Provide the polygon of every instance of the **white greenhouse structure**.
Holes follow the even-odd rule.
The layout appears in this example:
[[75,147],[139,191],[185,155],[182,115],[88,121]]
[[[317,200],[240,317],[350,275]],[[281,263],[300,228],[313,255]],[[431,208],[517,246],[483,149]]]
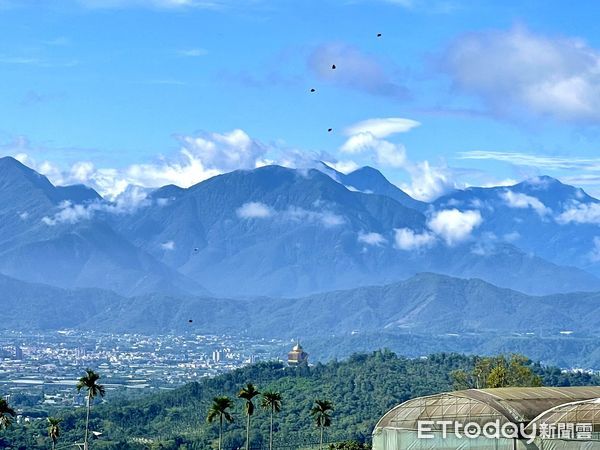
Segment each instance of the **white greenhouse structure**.
[[451,450],[463,449],[484,450],[551,450],[600,449],[600,386],[555,388],[549,387],[481,389],[472,389],[416,398],[396,406],[380,419],[373,433],[373,450],[432,450],[436,449]]

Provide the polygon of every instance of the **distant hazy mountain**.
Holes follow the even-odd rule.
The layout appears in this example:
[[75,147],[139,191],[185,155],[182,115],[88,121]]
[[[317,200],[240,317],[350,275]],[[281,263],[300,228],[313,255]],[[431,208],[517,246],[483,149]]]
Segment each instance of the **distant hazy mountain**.
[[96,192],[83,186],[55,187],[46,178],[11,158],[0,158],[0,272],[20,279],[70,288],[77,287],[97,287],[110,289],[126,294],[153,292],[207,292],[196,283],[186,278],[134,245],[116,231],[95,212],[107,205]]
[[508,242],[524,251],[561,265],[576,266],[600,276],[600,241],[595,239],[600,238],[600,201],[588,195],[581,189],[566,185],[550,177],[537,177],[509,187],[473,188],[454,192],[437,200],[433,205],[437,208],[453,208],[479,210],[483,219],[479,231],[490,247],[499,242]]
[[365,166],[347,174],[337,171],[324,163],[320,162],[316,168],[329,175],[335,180],[346,186],[349,190],[356,190],[362,192],[388,196],[403,205],[423,212],[428,206],[428,204],[414,199],[395,185],[389,182],[381,172],[369,166]]
[[5,309],[1,326],[5,328],[23,327],[37,329],[52,329],[66,327],[81,327],[108,331],[179,332],[194,329],[204,332],[226,332],[234,327],[236,331],[263,336],[285,337],[377,332],[404,333],[409,332],[432,335],[452,333],[464,334],[473,333],[485,334],[520,333],[555,335],[567,331],[583,336],[600,336],[600,293],[579,293],[533,296],[495,286],[478,279],[459,279],[425,272],[399,283],[323,293],[301,298],[282,298],[260,297],[249,299],[233,299],[153,294],[127,298],[106,290],[94,289],[69,290],[21,281],[0,275],[0,299]]
[[0,275],[0,305],[2,305],[0,328],[5,329],[20,330],[25,332],[35,330],[55,330],[63,328],[79,328],[88,319],[104,313],[125,299],[110,291],[97,289],[66,290],[45,284],[29,283]]
[[[460,277],[476,277],[504,287],[537,294],[600,289],[600,279],[582,270],[583,262],[575,257],[592,237],[578,238],[581,225],[563,224],[535,202],[534,193],[554,211],[573,201],[598,202],[575,189],[561,185],[556,192],[548,179],[509,188],[475,189],[457,192],[430,205],[416,201],[387,181],[377,170],[366,167],[345,176],[322,164],[319,170],[297,170],[274,166],[219,175],[187,189],[169,185],[148,193],[133,188],[113,203],[105,201],[94,191],[83,186],[55,187],[44,177],[9,157],[0,161],[0,273],[24,280],[45,283],[67,288],[88,287],[111,289],[122,294],[164,293],[182,295],[211,292],[219,296],[298,296],[339,289],[396,282],[420,272],[434,272]],[[431,223],[433,215],[440,210],[480,211],[482,219],[467,238],[450,243],[433,233]],[[442,231],[450,233],[462,232],[460,222],[442,224]],[[507,207],[507,195],[522,195],[511,202],[532,207]],[[397,241],[399,229],[416,244]],[[564,248],[564,258],[559,258],[559,248]],[[588,255],[587,267],[594,267]],[[545,182],[552,187],[542,191]]]
[[425,217],[417,211],[407,208],[390,198],[353,192],[316,170],[302,172],[275,166],[270,166],[250,171],[238,171],[215,177],[174,196],[166,196],[164,204],[141,209],[136,214],[118,219],[115,227],[137,245],[214,292],[224,295],[290,295],[358,285],[388,278],[397,278],[410,274],[410,270],[389,267],[398,253],[375,246],[369,250],[359,240],[359,233],[378,233],[390,235],[395,227],[408,227],[419,230],[424,228]]
[[[426,354],[433,351],[484,352],[490,353],[520,351],[532,356],[568,365],[585,364],[600,368],[600,354],[596,350],[600,335],[600,293],[572,293],[538,297],[500,288],[476,279],[466,280],[431,274],[420,274],[403,282],[320,294],[294,299],[260,297],[249,299],[221,299],[208,297],[149,295],[127,298],[99,289],[67,290],[23,282],[0,276],[0,300],[3,310],[0,328],[31,330],[42,329],[77,328],[114,332],[243,333],[266,338],[308,338],[311,346],[324,357],[345,356],[359,349],[365,350],[390,346],[410,355]],[[564,349],[569,355],[550,355],[559,348]]]
[[426,233],[428,219],[424,213],[405,206],[387,195],[368,194],[352,191],[317,170],[299,171],[276,166],[269,166],[250,171],[238,171],[218,176],[183,191],[170,189],[161,200],[130,215],[114,217],[113,226],[136,245],[218,295],[262,295],[289,296],[336,289],[397,281],[421,271],[439,272],[457,276],[476,276],[501,285],[535,293],[560,292],[600,289],[600,280],[578,269],[557,266],[525,253],[507,242],[487,252],[472,251],[472,243],[454,246],[438,245],[418,251],[400,251],[395,246],[395,230],[403,228]]
[[[305,335],[325,332],[339,334],[353,331],[366,332],[384,331],[393,332],[411,332],[432,335],[450,333],[533,333],[558,334],[562,331],[572,331],[580,335],[598,335],[600,328],[600,318],[593,318],[600,310],[600,293],[579,293],[544,296],[530,296],[508,289],[500,288],[478,279],[460,279],[434,274],[419,274],[403,282],[382,286],[374,286],[314,295],[288,302],[281,300],[266,303],[264,311],[259,308],[257,315],[263,317],[270,311],[264,330],[281,329],[282,333]],[[591,313],[582,318],[581,308]],[[300,320],[285,320],[292,317],[303,318]]]

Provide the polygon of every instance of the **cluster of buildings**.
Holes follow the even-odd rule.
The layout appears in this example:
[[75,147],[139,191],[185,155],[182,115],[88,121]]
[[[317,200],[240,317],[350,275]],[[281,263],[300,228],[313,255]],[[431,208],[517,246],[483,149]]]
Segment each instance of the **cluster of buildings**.
[[90,367],[100,373],[102,382],[109,391],[128,391],[150,389],[169,389],[203,377],[212,376],[262,360],[278,359],[286,345],[283,341],[251,338],[243,336],[187,335],[168,335],[110,334],[64,330],[56,332],[29,334],[14,332],[0,332],[0,395],[12,395],[13,402],[24,403],[28,406],[74,405],[84,401],[75,393],[75,384],[85,368]]

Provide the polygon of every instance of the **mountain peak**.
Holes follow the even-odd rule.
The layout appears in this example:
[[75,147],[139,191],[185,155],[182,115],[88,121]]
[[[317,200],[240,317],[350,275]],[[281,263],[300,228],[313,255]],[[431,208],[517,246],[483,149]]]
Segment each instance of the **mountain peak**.
[[8,156],[6,157],[0,158],[0,187],[12,188],[19,190],[25,188],[26,185],[32,185],[48,194],[55,188],[45,176],[28,167],[13,157]]
[[522,182],[522,184],[536,187],[543,188],[550,186],[554,186],[565,185],[557,179],[547,175],[542,175],[540,176],[532,177]]
[[357,169],[349,174],[347,175],[353,175],[365,177],[368,177],[372,179],[379,179],[379,180],[383,179],[387,180],[383,174],[378,170],[370,166],[364,166]]
[[363,192],[372,193],[389,197],[395,200],[401,204],[407,207],[422,211],[426,208],[426,204],[414,199],[391,182],[378,170],[369,166],[364,166],[342,177],[340,181],[345,185]]
[[559,180],[549,176],[541,176],[529,179],[509,188],[509,189],[535,197],[542,201],[547,206],[556,210],[561,210],[566,203],[573,201],[587,203],[598,203],[598,200],[590,196],[581,188],[576,187],[563,183]]
[[13,195],[24,196],[31,196],[31,188],[41,193],[51,202],[56,203],[67,200],[76,203],[81,203],[96,200],[100,200],[101,196],[93,189],[81,184],[66,186],[55,186],[49,181],[47,177],[22,163],[13,157],[8,156],[0,158],[0,189],[9,192],[14,192]]
[[4,170],[13,169],[29,172],[35,172],[31,169],[12,156],[6,156],[4,157],[0,157],[0,169],[6,169]]

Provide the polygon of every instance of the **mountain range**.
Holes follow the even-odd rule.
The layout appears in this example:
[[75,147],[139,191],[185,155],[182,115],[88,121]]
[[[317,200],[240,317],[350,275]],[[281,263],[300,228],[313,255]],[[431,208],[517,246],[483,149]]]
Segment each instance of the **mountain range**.
[[495,286],[478,279],[460,279],[424,272],[399,283],[317,294],[293,299],[265,297],[241,299],[155,294],[126,297],[101,289],[62,289],[0,276],[0,289],[3,299],[3,310],[0,328],[26,330],[54,330],[66,328],[121,333],[160,333],[244,334],[256,337],[290,339],[306,336],[305,343],[315,359],[323,360],[350,355],[355,352],[385,346],[407,355],[418,356],[437,351],[480,353],[522,352],[535,359],[566,366],[600,367],[600,352],[597,344],[600,337],[600,293],[582,293],[533,296]]
[[503,287],[534,294],[600,290],[600,274],[594,213],[600,202],[580,190],[543,176],[514,186],[457,190],[431,203],[417,201],[388,181],[378,170],[366,167],[345,175],[319,162],[316,169],[297,170],[276,166],[236,171],[214,177],[186,189],[168,185],[153,191],[136,203],[109,202],[87,186],[53,186],[47,178],[9,157],[0,159],[0,273],[25,281],[65,288],[106,288],[125,296],[155,293],[174,295],[212,295],[220,297],[295,297],[340,289],[395,283],[424,271],[464,278],[478,278]]
[[74,328],[103,331],[237,333],[289,339],[307,335],[307,345],[323,359],[386,346],[413,357],[441,350],[486,353],[519,351],[552,364],[600,367],[597,314],[600,304],[600,202],[581,190],[548,177],[534,178],[515,185],[456,190],[429,203],[415,200],[369,166],[345,175],[320,162],[305,170],[271,166],[222,174],[185,189],[170,184],[155,190],[132,190],[111,202],[87,186],[54,186],[47,178],[11,158],[0,158],[0,300],[2,307],[0,327],[20,330]]

